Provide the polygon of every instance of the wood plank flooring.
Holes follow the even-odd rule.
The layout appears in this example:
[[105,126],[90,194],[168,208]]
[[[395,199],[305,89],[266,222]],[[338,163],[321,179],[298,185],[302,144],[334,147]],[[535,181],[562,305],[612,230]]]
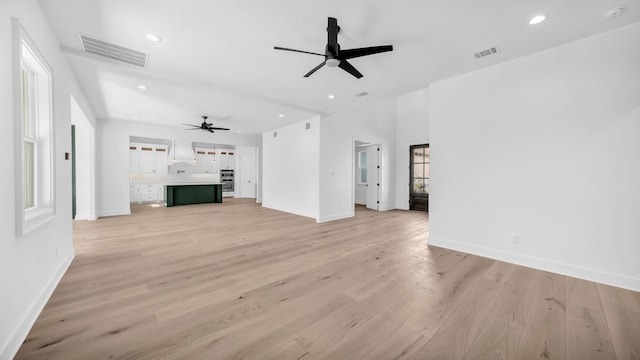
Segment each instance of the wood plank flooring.
[[426,213],[406,211],[377,212],[358,207],[354,218],[321,224],[310,219],[267,209],[248,199],[225,199],[224,203],[165,208],[146,205],[133,206],[132,215],[74,223],[76,257],[18,353],[16,359],[438,359],[640,359],[640,293],[620,289],[426,245],[428,222]]

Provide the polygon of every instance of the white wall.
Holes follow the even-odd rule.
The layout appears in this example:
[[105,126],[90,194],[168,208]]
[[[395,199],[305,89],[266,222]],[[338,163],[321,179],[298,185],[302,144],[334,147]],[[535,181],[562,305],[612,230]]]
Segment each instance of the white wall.
[[[60,52],[58,44],[36,0],[2,0],[0,4],[0,59],[0,113],[4,130],[0,132],[0,149],[5,159],[5,168],[0,175],[0,185],[4,192],[0,206],[0,274],[0,359],[11,359],[16,352],[73,258],[71,206],[71,161],[64,160],[64,152],[71,152],[70,96],[74,96],[87,115],[90,122],[94,121],[93,116],[64,56]],[[54,178],[55,218],[21,237],[17,237],[14,226],[17,212],[14,194],[16,188],[15,163],[12,159],[19,155],[15,151],[14,127],[17,121],[14,111],[14,101],[19,104],[20,98],[14,91],[14,73],[13,62],[19,55],[13,43],[12,17],[18,18],[27,33],[53,70],[53,88]]]
[[76,220],[96,220],[95,197],[95,132],[93,127],[75,99],[71,96],[71,116],[70,121],[75,127],[75,145],[76,181]]
[[[262,180],[263,186],[262,203],[264,207],[288,212],[317,219],[319,206],[318,177],[320,123],[318,116],[311,119],[263,133],[263,169]],[[306,129],[306,123],[310,123],[310,129]],[[273,136],[275,130],[277,137]]]
[[[431,153],[430,244],[451,248],[632,289],[640,289],[640,109],[640,22],[431,85],[431,108],[430,129]],[[514,235],[519,236],[519,243],[513,241]]]
[[129,148],[130,136],[154,138],[180,141],[213,143],[240,146],[261,146],[261,139],[259,135],[248,135],[220,131],[213,134],[199,131],[186,131],[182,128],[173,126],[163,126],[139,122],[119,120],[106,120],[98,119],[97,124],[97,149],[96,192],[98,216],[126,215],[130,214],[129,191]]
[[355,159],[354,146],[356,140],[381,145],[381,185],[380,210],[392,209],[395,204],[395,169],[393,160],[395,156],[395,131],[396,103],[395,98],[379,102],[365,108],[321,118],[320,151],[320,203],[319,222],[329,221],[354,216],[354,163]]
[[409,210],[410,154],[410,146],[429,143],[429,88],[426,88],[399,96],[397,98],[396,139],[396,171],[395,208]]

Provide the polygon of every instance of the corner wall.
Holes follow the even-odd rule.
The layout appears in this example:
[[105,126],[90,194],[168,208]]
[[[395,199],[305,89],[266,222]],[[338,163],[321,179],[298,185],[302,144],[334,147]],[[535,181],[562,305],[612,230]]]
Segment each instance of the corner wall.
[[[318,184],[318,166],[320,146],[320,119],[316,117],[305,121],[296,123],[263,133],[263,186],[262,203],[264,207],[270,208],[317,219],[319,203]],[[310,128],[306,129],[306,123],[310,123]]]
[[355,159],[354,146],[356,140],[381,145],[381,173],[380,210],[386,210],[393,209],[395,205],[395,134],[396,98],[375,103],[364,108],[321,118],[319,183],[320,195],[320,206],[318,222],[324,222],[354,216],[354,163]]
[[431,108],[430,131],[431,151],[430,244],[458,250],[640,291],[640,190],[640,24],[636,23],[467,74],[433,84],[430,91]]
[[[96,122],[92,114],[64,55],[60,52],[59,45],[37,0],[2,0],[0,6],[0,60],[0,116],[3,120],[3,130],[0,134],[0,150],[6,159],[5,170],[0,175],[0,185],[7,195],[3,195],[0,207],[0,303],[0,359],[9,359],[13,357],[74,257],[72,238],[72,224],[71,161],[64,160],[65,151],[71,153],[71,95],[75,98],[83,109],[90,122]],[[53,70],[53,93],[54,179],[55,217],[22,237],[17,237],[14,226],[17,212],[15,201],[16,178],[15,159],[18,155],[15,150],[14,127],[16,123],[13,104],[20,101],[14,90],[14,72],[13,63],[17,56],[13,42],[12,17],[18,18],[22,26]]]

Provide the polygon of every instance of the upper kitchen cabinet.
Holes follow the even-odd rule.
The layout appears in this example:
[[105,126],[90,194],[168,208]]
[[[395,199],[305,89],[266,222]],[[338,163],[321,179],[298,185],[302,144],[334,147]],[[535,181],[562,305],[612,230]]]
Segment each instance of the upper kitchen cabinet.
[[200,149],[196,148],[195,151],[196,164],[195,173],[203,173],[210,174],[219,173],[219,165],[218,156],[213,149]]
[[130,146],[130,173],[149,173],[166,174],[168,171],[168,146],[164,145],[132,143]]
[[231,145],[197,142],[191,144],[194,150],[196,162],[195,167],[195,173],[200,173],[219,174],[220,170],[234,170],[235,166],[235,148]]
[[221,151],[220,152],[220,169],[227,170],[233,170],[235,167],[235,155],[233,150],[230,150],[226,149]]

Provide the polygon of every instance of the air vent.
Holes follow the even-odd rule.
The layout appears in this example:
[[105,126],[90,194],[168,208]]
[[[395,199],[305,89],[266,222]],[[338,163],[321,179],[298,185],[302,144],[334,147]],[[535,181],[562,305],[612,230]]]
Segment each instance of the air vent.
[[356,97],[362,97],[370,95],[366,92],[365,91],[355,94]]
[[84,35],[80,35],[84,51],[87,53],[108,58],[141,67],[146,67],[148,59],[148,54],[137,51],[103,41]]
[[499,48],[497,47],[491,47],[493,48],[486,49],[478,52],[473,55],[478,59],[483,58],[488,56],[493,55],[499,52]]

